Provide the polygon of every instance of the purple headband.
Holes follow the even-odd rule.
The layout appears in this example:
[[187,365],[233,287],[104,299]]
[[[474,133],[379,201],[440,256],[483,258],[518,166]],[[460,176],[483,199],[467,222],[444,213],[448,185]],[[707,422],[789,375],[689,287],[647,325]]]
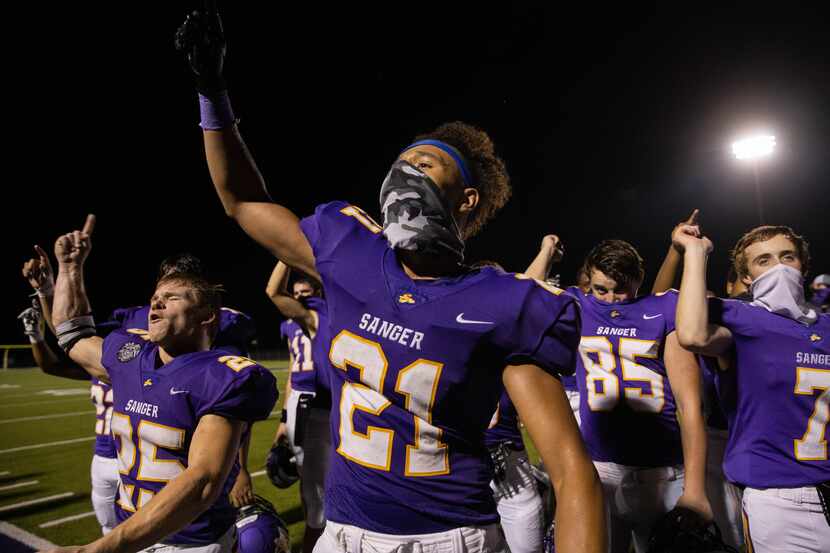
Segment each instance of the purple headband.
[[472,179],[465,160],[458,150],[452,146],[440,140],[427,139],[414,142],[405,148],[401,153],[403,153],[417,146],[424,145],[430,145],[439,148],[450,156],[455,162],[458,167],[464,182],[467,186],[473,186]]

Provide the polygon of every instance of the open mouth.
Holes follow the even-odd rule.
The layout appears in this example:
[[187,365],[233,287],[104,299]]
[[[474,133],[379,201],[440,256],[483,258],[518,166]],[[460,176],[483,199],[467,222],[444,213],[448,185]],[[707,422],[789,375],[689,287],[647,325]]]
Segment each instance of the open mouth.
[[149,323],[152,324],[156,322],[158,322],[163,319],[160,315],[151,313],[149,317]]

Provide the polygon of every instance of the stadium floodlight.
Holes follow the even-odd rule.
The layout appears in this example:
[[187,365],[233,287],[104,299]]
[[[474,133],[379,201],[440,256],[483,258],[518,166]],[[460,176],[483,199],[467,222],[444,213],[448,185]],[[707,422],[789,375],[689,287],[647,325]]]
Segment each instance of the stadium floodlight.
[[732,151],[736,158],[740,160],[754,160],[772,154],[776,145],[776,140],[774,135],[758,135],[738,140],[732,144]]
[[736,141],[732,143],[732,152],[736,159],[741,160],[745,160],[751,162],[754,178],[755,188],[756,204],[760,223],[764,224],[764,214],[761,187],[761,180],[759,174],[759,160],[770,155],[774,152],[776,145],[776,139],[774,135],[764,134],[759,134]]

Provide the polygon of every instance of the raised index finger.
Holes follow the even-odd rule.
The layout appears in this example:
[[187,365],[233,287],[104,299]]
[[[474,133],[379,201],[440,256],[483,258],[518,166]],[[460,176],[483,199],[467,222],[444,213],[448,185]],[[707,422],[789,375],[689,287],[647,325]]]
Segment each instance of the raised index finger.
[[91,236],[95,227],[96,217],[94,214],[88,214],[83,228],[82,233],[88,236]]
[[694,225],[697,223],[697,219],[699,214],[699,209],[694,209],[694,210],[687,220],[684,222],[689,225]]

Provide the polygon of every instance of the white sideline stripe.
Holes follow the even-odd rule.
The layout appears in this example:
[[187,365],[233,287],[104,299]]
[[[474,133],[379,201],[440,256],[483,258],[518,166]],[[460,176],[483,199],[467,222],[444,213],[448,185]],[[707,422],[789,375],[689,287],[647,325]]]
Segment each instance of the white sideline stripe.
[[58,399],[47,401],[26,402],[22,402],[0,405],[0,408],[12,408],[27,407],[37,405],[52,405],[57,403],[82,401],[89,402],[90,400],[88,396],[77,396],[77,397],[65,399]]
[[11,473],[9,472],[11,471],[2,471],[1,473],[0,471],[0,476],[5,476]]
[[59,418],[67,416],[71,416],[89,414],[95,414],[95,410],[91,411],[82,411],[65,413],[46,415],[25,417],[13,419],[0,420],[0,424],[3,424],[19,422]]
[[84,518],[95,515],[95,511],[91,511],[83,513],[62,518],[53,520],[40,524],[38,528],[47,528],[58,525],[75,520]]
[[260,476],[266,474],[266,470],[261,470],[250,474],[251,477],[255,477]]
[[69,440],[65,440],[41,444],[28,445],[4,450],[0,450],[0,454],[16,452],[21,451],[68,444],[81,442],[95,440],[96,436],[91,436],[89,437],[80,438]]
[[0,486],[0,492],[26,486],[35,485],[39,483],[39,481],[35,480],[31,481],[22,482],[5,486]]
[[49,550],[57,546],[48,541],[7,522],[0,521],[0,533],[16,540],[38,551]]
[[0,506],[0,513],[2,513],[18,509],[24,507],[38,504],[58,499],[66,498],[75,495],[74,492],[65,492],[63,493],[31,500],[9,505]]

